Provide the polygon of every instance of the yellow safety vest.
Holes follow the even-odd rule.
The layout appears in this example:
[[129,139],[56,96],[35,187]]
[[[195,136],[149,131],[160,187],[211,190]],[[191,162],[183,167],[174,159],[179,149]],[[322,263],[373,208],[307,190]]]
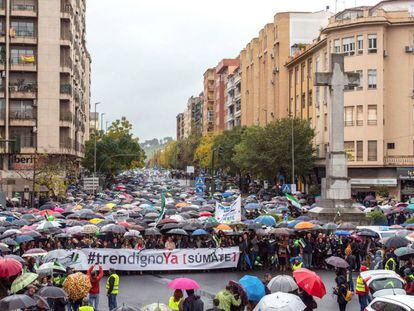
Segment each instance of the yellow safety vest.
[[79,306],[79,311],[95,311],[95,309],[93,307],[89,306],[81,306],[80,308]]
[[301,268],[303,264],[301,261],[300,263],[296,265],[294,263],[292,266],[293,271],[295,271],[300,268]]
[[362,277],[360,276],[358,276],[356,283],[356,287],[355,289],[357,294],[367,293],[366,292],[366,287]]
[[[385,270],[391,270],[395,271],[396,265],[395,261],[393,257],[392,257],[388,259],[385,265]],[[392,265],[392,270],[391,267],[391,263]]]
[[182,300],[182,298],[179,299],[179,301],[174,301],[174,297],[172,297],[174,296],[170,297],[168,306],[169,306],[170,309],[174,311],[178,311],[179,310],[179,306]]
[[119,288],[119,276],[117,274],[113,274],[109,276],[107,280],[106,287],[107,291],[109,288],[109,284],[110,278],[114,277],[114,284],[112,292],[107,294],[118,294]]

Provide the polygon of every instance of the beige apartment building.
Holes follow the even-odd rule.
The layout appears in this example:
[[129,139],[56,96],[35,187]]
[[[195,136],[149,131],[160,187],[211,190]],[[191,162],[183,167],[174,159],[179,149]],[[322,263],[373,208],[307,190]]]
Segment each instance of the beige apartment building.
[[85,45],[85,0],[0,0],[0,45],[1,53],[0,134],[2,140],[16,140],[20,146],[20,153],[11,154],[12,149],[10,144],[2,143],[1,189],[10,196],[15,192],[32,191],[32,183],[20,177],[22,171],[29,172],[33,170],[35,154],[46,154],[76,162],[84,155],[84,145],[89,133],[90,75],[90,57]]
[[228,75],[226,87],[227,96],[226,105],[226,129],[230,130],[235,127],[241,126],[241,82],[240,69],[238,66],[232,73]]
[[345,147],[348,154],[349,175],[351,179],[353,196],[362,197],[375,191],[375,187],[384,186],[389,187],[391,193],[398,197],[414,196],[414,52],[414,1],[382,1],[374,7],[359,7],[345,10],[330,18],[329,22],[315,42],[289,60],[286,65],[289,75],[289,109],[295,116],[308,119],[316,131],[315,145],[318,167],[315,171],[318,181],[324,174],[324,157],[329,147],[328,134],[328,120],[330,105],[330,94],[326,87],[313,87],[314,72],[329,71],[330,53],[343,53],[345,57],[345,70],[360,73],[360,86],[353,88],[347,88],[345,94]]
[[203,82],[203,88],[204,86],[203,95],[203,132],[202,130],[203,135],[215,131],[214,122],[214,106],[215,98],[216,68],[210,68],[206,70],[203,76],[204,81]]
[[289,12],[276,14],[273,22],[266,25],[259,33],[259,37],[252,39],[240,53],[241,97],[241,125],[264,125],[275,119],[288,116],[288,71],[284,66],[289,56],[293,55],[300,47],[311,43],[319,34],[320,28],[327,26],[328,18],[332,15],[328,10],[318,12]]

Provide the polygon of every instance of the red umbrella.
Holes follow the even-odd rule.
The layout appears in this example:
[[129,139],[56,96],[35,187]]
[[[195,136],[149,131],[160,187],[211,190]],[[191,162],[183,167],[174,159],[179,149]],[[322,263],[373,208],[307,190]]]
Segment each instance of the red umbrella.
[[174,219],[169,218],[165,218],[161,220],[158,223],[158,225],[162,225],[170,223],[178,223],[178,221]]
[[126,222],[118,222],[118,226],[119,225],[125,228],[128,228],[132,225],[130,223]]
[[212,213],[210,212],[205,211],[203,212],[202,212],[198,215],[201,217],[211,217],[212,215]]
[[293,276],[295,279],[299,287],[300,287],[310,295],[315,297],[322,298],[326,293],[325,285],[320,277],[314,272],[305,268],[300,268],[293,272]]
[[11,258],[0,258],[0,278],[4,278],[17,275],[18,274],[22,271],[22,264],[16,260]]

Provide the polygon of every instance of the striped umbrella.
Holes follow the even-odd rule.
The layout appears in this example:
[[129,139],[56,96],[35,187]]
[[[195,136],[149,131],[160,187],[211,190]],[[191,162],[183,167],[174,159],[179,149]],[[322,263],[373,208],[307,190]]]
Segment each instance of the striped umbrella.
[[16,293],[20,291],[38,279],[38,274],[29,272],[26,272],[16,278],[13,282],[11,286],[11,291],[12,293]]

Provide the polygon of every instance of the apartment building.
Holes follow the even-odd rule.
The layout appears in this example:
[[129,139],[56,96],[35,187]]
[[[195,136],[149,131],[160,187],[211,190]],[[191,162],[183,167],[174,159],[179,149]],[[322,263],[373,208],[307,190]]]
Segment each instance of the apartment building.
[[[188,99],[186,108],[182,116],[177,115],[177,129],[180,129],[182,132],[182,136],[180,132],[180,138],[186,138],[193,134],[201,134],[203,127],[203,104],[204,96],[202,92],[199,96],[192,96]],[[179,122],[183,122],[180,125]],[[178,132],[177,135],[178,138]]]
[[[0,96],[0,133],[2,141],[15,140],[20,146],[19,154],[9,154],[13,150],[10,143],[2,143],[1,189],[9,195],[32,188],[31,183],[21,178],[20,170],[33,170],[35,154],[53,155],[56,159],[62,157],[70,161],[78,161],[84,154],[84,144],[89,134],[90,66],[91,60],[85,45],[85,0],[0,0],[0,69],[1,73]],[[21,163],[27,164],[21,167]]]
[[232,73],[228,75],[227,83],[226,87],[227,95],[226,108],[227,112],[226,119],[226,129],[230,130],[235,127],[241,125],[241,82],[240,69],[238,66]]
[[252,39],[240,53],[241,97],[241,125],[264,125],[275,119],[288,116],[288,70],[283,66],[289,57],[295,54],[301,47],[311,43],[319,34],[320,29],[326,26],[329,18],[332,14],[328,11],[298,13],[294,12],[276,13],[273,22],[266,25],[261,29],[257,38]]
[[177,140],[180,140],[184,138],[184,113],[179,113],[176,117],[176,136]]
[[228,78],[239,66],[239,59],[222,59],[216,67],[216,72],[215,93],[214,91],[215,98],[213,107],[214,115],[214,128],[216,132],[223,132],[226,128],[226,120],[227,112],[226,105],[228,101],[228,94],[227,90]]
[[393,195],[404,197],[414,196],[414,98],[413,94],[414,80],[414,11],[414,1],[396,0],[394,1],[383,1],[372,7],[359,7],[345,10],[330,18],[329,23],[322,31],[318,39],[311,45],[303,49],[287,62],[286,67],[289,73],[289,110],[294,115],[309,120],[316,131],[315,144],[318,168],[316,174],[319,180],[324,174],[324,158],[329,146],[328,134],[330,101],[329,90],[325,87],[313,87],[313,77],[315,72],[330,71],[330,53],[343,53],[345,57],[345,70],[360,73],[360,86],[353,88],[346,88],[345,93],[345,113],[344,117],[345,141],[353,195],[360,197],[373,193],[376,187],[387,186]]
[[205,134],[215,131],[214,122],[215,93],[216,73],[216,68],[210,68],[206,70],[203,76],[204,81],[203,82],[203,103],[204,101],[203,110],[203,128],[202,133]]

